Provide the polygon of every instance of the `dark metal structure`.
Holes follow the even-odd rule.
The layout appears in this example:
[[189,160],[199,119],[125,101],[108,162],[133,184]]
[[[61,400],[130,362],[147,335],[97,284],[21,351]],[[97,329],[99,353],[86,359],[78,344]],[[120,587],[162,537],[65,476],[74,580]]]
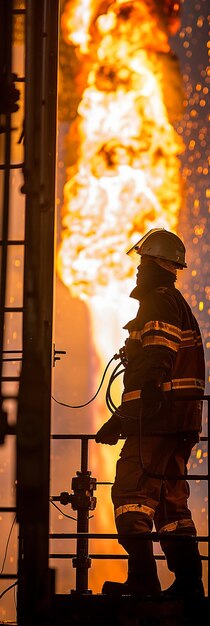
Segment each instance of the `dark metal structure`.
[[44,623],[48,618],[52,596],[54,591],[53,574],[48,565],[49,505],[49,471],[50,437],[52,334],[54,248],[55,167],[56,163],[56,119],[57,85],[58,19],[58,2],[26,0],[26,71],[24,191],[26,197],[25,252],[23,338],[23,359],[20,383],[17,428],[17,517],[20,527],[20,545],[18,599],[18,620],[20,624]]
[[[8,250],[11,245],[24,245],[24,283],[22,312],[23,316],[23,326],[22,347],[23,353],[21,374],[15,380],[19,382],[17,422],[13,430],[17,436],[17,521],[19,525],[19,560],[17,605],[18,623],[25,625],[46,623],[54,590],[53,575],[48,564],[49,508],[49,475],[52,333],[54,246],[55,173],[56,161],[56,125],[58,26],[59,0],[45,0],[41,2],[26,0],[25,5],[9,0],[0,0],[3,62],[0,69],[5,81],[5,86],[9,88],[13,79],[12,73],[13,21],[16,14],[24,16],[25,77],[15,77],[25,83],[25,116],[24,139],[25,154],[24,163],[11,164],[11,110],[6,97],[4,135],[5,141],[3,170],[4,174],[2,231],[1,236],[1,298],[0,351],[3,356],[4,345],[6,284],[8,277]],[[23,184],[22,191],[26,197],[25,224],[25,242],[15,242],[8,239],[8,232],[10,205],[10,169],[18,167],[23,170]],[[11,430],[4,407],[5,397],[2,386],[6,381],[2,373],[3,362],[1,357],[1,442]]]
[[[53,439],[81,439],[81,467],[72,481],[72,494],[65,493],[51,498],[65,504],[70,503],[77,512],[77,533],[49,534],[49,498],[51,374],[51,369],[56,352],[52,353],[52,339],[55,183],[56,143],[57,71],[59,0],[26,0],[24,7],[13,0],[0,0],[0,82],[7,94],[1,120],[1,129],[3,161],[0,165],[3,183],[3,207],[0,228],[0,272],[1,276],[0,305],[0,444],[4,443],[5,435],[16,435],[17,507],[1,507],[1,513],[16,512],[19,528],[19,552],[18,573],[0,576],[12,580],[18,578],[17,617],[19,626],[48,626],[69,623],[72,617],[72,624],[140,624],[139,618],[140,612],[145,620],[142,624],[172,624],[173,606],[169,610],[164,621],[154,622],[154,611],[149,612],[148,606],[138,605],[132,621],[123,621],[123,612],[126,604],[129,613],[132,608],[132,599],[123,599],[113,614],[113,604],[102,596],[91,596],[88,587],[88,573],[92,558],[128,558],[123,555],[89,555],[89,538],[117,538],[117,535],[89,534],[89,516],[96,503],[94,492],[97,482],[88,469],[88,442],[94,435],[71,435],[53,434]],[[22,191],[25,195],[25,239],[9,239],[9,228],[11,205],[11,172],[15,169],[21,169],[23,173]],[[24,249],[23,303],[17,307],[7,307],[6,295],[9,266],[8,257],[11,246],[18,246]],[[11,163],[12,111],[17,100],[17,94],[14,90],[19,81],[25,86],[24,162]],[[49,558],[64,558],[73,559],[73,565],[76,569],[76,593],[61,597],[55,596],[54,573],[49,567]],[[12,73],[12,44],[13,22],[15,14],[24,17],[25,76],[14,77]],[[14,352],[6,349],[5,341],[6,313],[22,315],[22,348]],[[54,539],[76,539],[76,550],[74,554],[49,553],[49,538]],[[20,375],[4,375],[4,362],[9,359],[23,361]],[[17,423],[11,426],[7,417],[6,400],[13,399],[17,408]],[[6,390],[5,383],[19,384],[17,394]],[[210,466],[208,460],[208,473],[203,476],[192,475],[190,479],[208,480]],[[210,424],[210,396],[205,396],[208,403],[208,429]],[[196,538],[201,542],[209,542],[209,535]],[[159,541],[158,533],[152,533],[153,541]],[[208,528],[210,523],[210,508],[208,508]],[[210,572],[208,568],[208,584],[210,587]],[[210,557],[203,556],[204,561]]]
[[4,443],[5,435],[14,433],[14,428],[8,425],[7,414],[3,405],[7,395],[5,392],[5,383],[10,382],[4,374],[4,364],[6,359],[15,358],[12,350],[6,350],[5,345],[4,336],[8,313],[18,313],[22,311],[22,307],[10,307],[6,306],[7,275],[9,262],[9,250],[11,246],[24,245],[23,241],[8,240],[9,229],[10,207],[10,192],[11,176],[12,170],[22,167],[22,163],[11,164],[11,118],[15,105],[16,97],[12,71],[12,26],[13,8],[12,1],[4,2],[0,0],[0,22],[1,26],[0,37],[0,81],[1,97],[0,108],[1,122],[0,133],[2,161],[0,167],[2,194],[2,205],[0,225],[0,383],[0,443]]
[[[77,568],[76,585],[76,593],[89,594],[88,583],[88,571],[91,564],[91,558],[99,559],[116,559],[127,558],[127,555],[113,555],[109,554],[103,555],[99,554],[89,555],[88,539],[118,539],[118,534],[103,534],[89,533],[89,512],[95,508],[95,504],[93,494],[93,490],[97,488],[97,484],[112,485],[112,483],[102,482],[98,483],[96,479],[91,477],[91,473],[88,469],[88,444],[89,440],[94,439],[96,435],[78,435],[80,434],[68,435],[55,434],[51,437],[56,440],[74,440],[79,439],[81,443],[80,470],[77,473],[78,479],[73,477],[72,484],[72,488],[74,495],[64,492],[57,496],[50,498],[54,501],[58,501],[65,506],[70,503],[73,509],[78,511],[77,524],[77,533],[50,533],[50,539],[77,539],[77,545],[76,554],[64,554],[54,553],[50,554],[50,558],[66,558],[73,559],[73,565]],[[207,543],[208,547],[208,555],[202,555],[202,560],[209,563],[210,525],[210,503],[208,498],[208,530],[207,535],[198,536],[195,540],[203,544]],[[208,458],[208,470],[206,474],[188,474],[187,480],[194,481],[208,481],[210,470],[209,455]],[[210,419],[210,396],[203,396],[208,404],[208,436],[202,436],[201,441],[209,441]],[[154,542],[158,542],[160,538],[168,539],[168,534],[153,532],[151,536]],[[210,587],[210,569],[208,566],[208,596]],[[180,539],[180,535],[175,535],[169,538],[175,541]],[[141,541],[148,535],[141,533]],[[156,558],[164,560],[165,556],[156,556]],[[187,538],[183,536],[183,542]],[[183,480],[187,479],[184,475]]]

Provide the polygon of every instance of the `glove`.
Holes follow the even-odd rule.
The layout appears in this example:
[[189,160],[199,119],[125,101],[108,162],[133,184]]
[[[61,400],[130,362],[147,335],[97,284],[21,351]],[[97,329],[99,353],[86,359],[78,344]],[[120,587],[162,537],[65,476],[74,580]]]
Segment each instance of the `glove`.
[[165,395],[160,384],[155,380],[151,380],[144,384],[141,391],[141,398],[143,406],[143,413],[147,418],[154,417],[158,413],[165,402]]
[[95,439],[96,443],[101,443],[105,444],[114,445],[116,444],[120,436],[121,428],[121,423],[120,419],[117,415],[113,414],[109,420],[100,428],[96,435]]

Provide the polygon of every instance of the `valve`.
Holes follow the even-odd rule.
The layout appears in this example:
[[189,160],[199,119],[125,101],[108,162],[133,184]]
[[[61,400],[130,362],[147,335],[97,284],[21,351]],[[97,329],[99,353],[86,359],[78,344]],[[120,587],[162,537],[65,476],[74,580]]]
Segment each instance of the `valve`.
[[71,504],[73,510],[91,510],[91,511],[95,509],[97,500],[95,496],[93,496],[93,492],[96,488],[96,478],[91,477],[91,473],[89,471],[85,474],[79,471],[76,471],[77,476],[72,478],[72,489],[74,492],[72,495],[67,492],[61,492],[59,500],[62,505]]
[[85,474],[79,471],[75,473],[78,475],[72,479],[72,489],[74,493],[71,497],[71,505],[73,510],[85,509],[88,510],[94,510],[96,506],[96,498],[93,494],[93,492],[96,488],[96,478],[91,478],[91,472],[88,472]]
[[60,503],[65,506],[71,502],[71,495],[67,492],[61,492],[59,499]]
[[[90,517],[89,512],[95,509],[97,500],[93,493],[96,488],[97,482],[96,478],[91,477],[91,472],[87,470],[88,456],[88,436],[81,436],[82,443],[81,450],[81,470],[76,472],[76,476],[73,477],[71,485],[73,493],[63,492],[57,497],[61,504],[65,505],[70,504],[73,510],[77,512],[77,532],[79,536],[76,541],[76,554],[73,558],[73,566],[76,570],[76,590],[71,590],[71,593],[88,594],[93,593],[88,588],[88,572],[91,565],[91,558],[89,557],[88,546],[88,539],[87,535],[89,530],[89,521]],[[83,537],[83,532],[87,536]]]

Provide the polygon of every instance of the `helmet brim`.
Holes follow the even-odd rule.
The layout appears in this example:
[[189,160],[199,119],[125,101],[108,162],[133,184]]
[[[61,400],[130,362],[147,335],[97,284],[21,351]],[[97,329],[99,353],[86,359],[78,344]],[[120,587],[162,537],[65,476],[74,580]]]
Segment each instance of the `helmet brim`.
[[[185,250],[184,245],[175,234],[165,230],[164,228],[155,228],[146,233],[144,236],[137,240],[133,246],[126,251],[127,255],[135,259],[137,253],[140,257],[145,255],[155,259],[155,258],[159,258],[163,260],[172,262],[177,269],[187,268],[187,264],[185,261]],[[177,254],[173,256],[171,256],[170,251],[166,250],[167,251],[167,255],[159,253],[161,252],[165,252],[165,250],[160,250],[155,246],[153,244],[153,249],[147,247],[147,240],[150,238],[151,234],[154,241],[154,235],[156,238],[156,234],[160,234],[165,236],[165,232],[169,236],[178,239],[180,243],[183,248],[183,253],[181,249],[181,254]]]

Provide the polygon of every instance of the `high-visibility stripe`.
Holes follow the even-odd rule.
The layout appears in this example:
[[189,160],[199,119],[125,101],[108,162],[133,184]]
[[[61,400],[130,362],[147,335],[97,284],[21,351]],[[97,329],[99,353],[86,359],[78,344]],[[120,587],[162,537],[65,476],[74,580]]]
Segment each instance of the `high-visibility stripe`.
[[181,528],[191,527],[195,533],[195,526],[192,519],[181,519],[170,523],[164,526],[159,529],[159,533],[170,532],[174,532],[178,528],[182,529]]
[[145,336],[142,340],[142,346],[144,347],[152,345],[163,345],[170,348],[171,349],[177,353],[179,349],[189,347],[202,346],[202,341],[197,342],[192,338],[190,338],[180,342],[179,344],[172,341],[165,337],[161,336],[154,335],[152,336]]
[[202,339],[200,333],[198,336],[196,332],[197,331],[188,330],[190,331],[182,331],[182,335],[180,347],[187,347],[202,346]]
[[180,328],[170,324],[161,321],[155,320],[156,321],[151,321],[146,323],[141,331],[142,335],[152,330],[156,331],[160,330],[170,335],[174,335],[175,336],[179,339],[181,339],[182,332]]
[[193,336],[196,339],[201,339],[201,335],[199,334],[197,334],[196,330],[195,330],[189,329],[191,330],[182,330],[182,337],[185,338]]
[[[134,390],[129,392],[123,393],[122,398],[122,402],[131,400],[140,399],[141,395],[141,390]],[[167,391],[171,390],[172,386],[171,381],[167,382],[166,382],[161,385],[161,389],[163,389],[163,391]]]
[[[174,389],[188,389],[205,390],[205,381],[203,380],[192,378],[183,378],[181,379],[171,379],[173,380],[162,383],[161,388],[164,391],[170,391]],[[125,402],[132,400],[140,399],[141,395],[141,390],[134,390],[129,392],[123,393],[122,397],[122,401]]]
[[188,388],[193,388],[205,390],[205,381],[200,379],[190,378],[183,378],[181,379],[172,379],[172,389],[177,389],[177,388],[181,389]]
[[184,348],[188,348],[193,347],[194,349],[195,345],[197,347],[198,345],[202,345],[202,343],[199,344],[192,339],[190,338],[188,339],[186,339],[182,341],[181,342],[179,347],[180,349]]
[[155,510],[148,506],[141,504],[143,505],[137,504],[125,504],[115,509],[115,519],[119,516],[125,514],[129,512],[137,512],[146,514],[148,516],[153,519],[154,518]]
[[172,387],[172,383],[173,382],[170,381],[162,383],[161,387],[163,390],[164,391],[171,391]]
[[177,352],[179,348],[179,344],[172,341],[164,337],[160,336],[152,335],[154,336],[148,336],[144,337],[142,341],[142,345],[144,348],[148,346],[155,345],[161,345],[167,347],[176,352]]
[[[129,337],[132,339],[142,341],[143,336],[151,331],[160,331],[165,334],[175,336],[180,342],[178,347],[202,346],[202,341],[201,334],[197,335],[196,331],[190,330],[183,331],[177,327],[173,325],[163,322],[156,320],[147,322],[141,330],[135,330],[131,331]],[[170,341],[168,338],[163,335],[154,335],[152,337],[159,338],[151,341],[154,343],[160,344],[160,338],[164,338],[164,345],[168,345],[166,341]],[[173,341],[171,340],[171,345],[172,349]],[[147,343],[146,346],[151,344]],[[176,347],[176,352],[178,349]],[[176,346],[175,342],[174,346]]]
[[122,397],[122,401],[124,402],[132,400],[140,399],[141,395],[141,390],[133,390],[135,391],[126,392],[128,393],[123,393]]
[[196,347],[196,348],[203,345],[202,341],[197,342],[196,340],[196,342],[191,340],[184,340],[186,341],[182,341],[179,347],[180,349],[183,348],[188,348],[192,347],[192,348]]

